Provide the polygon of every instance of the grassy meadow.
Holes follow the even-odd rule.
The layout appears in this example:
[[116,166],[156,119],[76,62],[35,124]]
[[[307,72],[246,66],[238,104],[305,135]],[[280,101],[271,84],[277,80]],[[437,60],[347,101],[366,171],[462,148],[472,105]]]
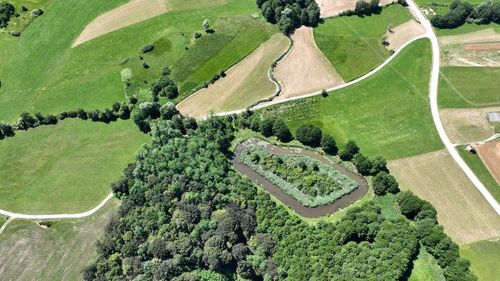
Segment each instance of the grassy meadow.
[[425,73],[430,73],[431,55],[429,40],[422,39],[407,47],[392,62],[379,72],[367,79],[349,87],[332,92],[325,98],[320,96],[287,103],[264,110],[263,115],[282,117],[294,133],[299,126],[306,124],[312,124],[318,126],[325,132],[334,136],[341,147],[350,139],[356,141],[364,154],[370,156],[381,155],[388,159],[397,159],[441,149],[442,145],[436,132],[432,121],[428,99],[428,91],[429,75],[421,75]]
[[43,126],[24,132],[18,132],[15,137],[0,141],[0,176],[2,180],[0,184],[0,208],[13,212],[41,214],[62,213],[75,213],[89,210],[94,207],[110,193],[110,184],[119,177],[128,163],[134,160],[135,153],[143,143],[147,143],[150,137],[141,133],[131,121],[120,121],[108,124],[76,120],[65,120],[54,126]]
[[442,268],[438,264],[435,258],[430,254],[426,251],[424,247],[421,247],[418,255],[416,260],[414,260],[413,264],[413,268],[410,276],[408,281],[430,281],[428,280],[437,281],[445,281]]
[[482,161],[478,154],[475,154],[465,151],[465,145],[456,147],[462,158],[472,170],[474,173],[488,190],[496,200],[500,202],[500,185],[498,185],[496,181]]
[[71,220],[51,221],[50,227],[44,229],[34,221],[16,220],[12,221],[0,237],[0,265],[0,274],[3,280],[66,280],[70,281],[83,280],[82,269],[95,256],[95,246],[97,241],[104,233],[105,228],[111,217],[118,210],[119,200],[113,199],[94,215],[87,218]]
[[357,16],[347,17],[338,17],[326,20],[325,23],[314,29],[314,36],[318,46],[345,81],[350,81],[361,76],[380,65],[390,56],[390,52],[381,44],[383,35],[385,35],[389,25],[394,27],[411,19],[411,17],[407,10],[400,5],[392,5],[383,9],[381,14],[361,18]]
[[500,88],[500,68],[480,67],[443,67],[440,72],[439,91],[438,101],[441,108],[472,108],[496,106],[500,106],[500,95],[498,91]]
[[498,263],[500,260],[500,240],[497,239],[493,241],[481,241],[466,245],[461,246],[460,251],[461,256],[470,260],[471,262],[471,269],[476,275],[479,281],[496,281],[500,275],[500,267]]
[[[159,77],[161,68],[168,66],[172,69],[173,77],[184,92],[210,79],[214,74],[233,65],[250,53],[278,30],[260,18],[252,18],[259,11],[253,0],[197,1],[196,9],[201,5],[206,8],[191,10],[180,0],[172,0],[172,10],[155,18],[120,30],[95,39],[75,48],[70,48],[73,42],[88,23],[100,14],[127,2],[126,0],[112,0],[108,1],[92,0],[85,1],[69,0],[67,1],[50,1],[43,15],[30,24],[19,38],[8,36],[0,37],[0,76],[2,80],[0,91],[0,120],[11,122],[23,111],[49,113],[55,113],[80,107],[91,110],[110,106],[114,102],[124,100],[125,90],[119,74],[123,68],[133,69],[134,79],[145,88],[149,88],[152,81]],[[143,60],[139,59],[141,48],[147,44],[155,44],[155,51],[143,56]],[[210,34],[203,32],[202,21],[208,18],[216,33]],[[196,32],[202,33],[202,37],[195,41],[192,36]],[[151,67],[147,70],[142,67],[143,61]]]

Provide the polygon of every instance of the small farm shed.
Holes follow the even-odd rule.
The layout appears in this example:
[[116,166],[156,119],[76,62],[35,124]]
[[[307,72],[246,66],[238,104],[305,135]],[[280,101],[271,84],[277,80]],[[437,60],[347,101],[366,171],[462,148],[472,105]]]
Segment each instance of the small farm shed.
[[488,113],[488,120],[491,122],[500,122],[500,112],[491,112],[493,113]]

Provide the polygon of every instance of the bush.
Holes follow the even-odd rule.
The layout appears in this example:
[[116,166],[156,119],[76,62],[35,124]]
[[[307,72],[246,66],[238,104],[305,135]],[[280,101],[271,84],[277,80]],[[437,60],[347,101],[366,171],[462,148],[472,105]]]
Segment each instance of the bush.
[[319,128],[312,125],[303,125],[297,129],[296,136],[297,140],[299,140],[302,144],[313,147],[318,147],[320,144],[322,136],[322,132]]
[[353,157],[352,162],[356,167],[361,175],[368,176],[371,174],[372,168],[372,164],[371,160],[360,153],[358,153]]
[[261,134],[265,136],[265,137],[269,137],[273,135],[274,131],[273,133],[274,120],[272,119],[264,119],[260,124],[260,130]]
[[395,194],[399,192],[399,187],[397,182],[395,178],[391,175],[385,172],[379,172],[372,180],[374,191],[375,194],[381,196],[387,194],[385,193],[390,193]]
[[44,11],[40,9],[34,9],[31,13],[31,15],[34,17],[36,17],[40,16],[44,14]]
[[356,154],[359,152],[359,148],[354,141],[350,140],[346,143],[346,145],[344,149],[340,151],[339,156],[342,160],[347,161],[351,161],[355,154]]
[[401,213],[409,219],[414,219],[420,211],[424,203],[424,201],[419,198],[412,193],[408,191],[404,191],[406,192],[400,192],[397,197],[397,200],[400,207]]
[[10,34],[15,37],[20,37],[21,35],[21,33],[17,31],[11,31]]
[[142,47],[141,50],[143,54],[148,53],[154,50],[154,46],[152,45],[146,45]]
[[0,5],[0,28],[6,28],[11,18],[15,13],[15,7],[11,4],[7,2],[1,2]]
[[335,155],[338,153],[338,149],[336,145],[336,143],[334,139],[331,135],[325,134],[324,134],[321,139],[321,146],[324,152],[330,155]]
[[292,135],[289,129],[285,123],[281,119],[277,119],[274,121],[273,128],[273,132],[274,134],[278,139],[279,140],[286,143],[292,140]]

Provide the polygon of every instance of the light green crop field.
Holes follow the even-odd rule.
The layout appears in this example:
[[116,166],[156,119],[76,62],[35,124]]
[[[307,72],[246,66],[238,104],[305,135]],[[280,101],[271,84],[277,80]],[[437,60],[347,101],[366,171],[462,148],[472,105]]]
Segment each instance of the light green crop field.
[[0,216],[0,228],[7,220],[7,218],[3,216]]
[[499,264],[500,258],[500,240],[496,239],[498,240],[492,241],[481,241],[466,245],[461,246],[460,251],[461,256],[465,257],[471,261],[471,269],[476,275],[480,281],[496,281],[500,275],[500,268]]
[[118,210],[119,200],[112,199],[93,216],[81,219],[54,221],[49,228],[43,228],[33,221],[15,220],[10,223],[0,237],[0,275],[3,280],[66,280],[70,281],[83,280],[82,269],[94,257],[96,241],[104,234],[105,228],[111,217]]
[[65,120],[54,126],[43,126],[24,132],[18,132],[15,137],[0,141],[0,179],[0,208],[13,212],[40,214],[63,213],[76,213],[89,210],[94,207],[110,193],[110,184],[119,177],[128,163],[133,161],[135,153],[142,144],[149,141],[149,137],[141,133],[131,121],[120,121],[108,124],[76,120]]
[[500,185],[498,185],[496,181],[482,161],[478,154],[475,154],[465,151],[465,145],[461,146],[458,146],[457,149],[460,154],[462,158],[473,171],[475,174],[483,184],[495,198],[498,201],[500,201]]
[[327,99],[321,96],[283,104],[277,107],[272,107],[263,111],[264,115],[283,117],[293,132],[300,126],[304,124],[312,124],[318,126],[325,132],[334,136],[341,147],[350,139],[356,141],[364,154],[371,156],[380,155],[388,159],[397,159],[420,154],[441,149],[442,145],[437,134],[432,121],[428,99],[428,88],[431,59],[431,51],[429,41],[422,38],[404,49],[393,61],[380,71],[366,80],[346,88],[330,93]]
[[[256,19],[250,16],[259,12],[253,0],[200,1],[195,8],[202,4],[203,9],[190,10],[179,0],[169,1],[174,9],[160,16],[117,31],[95,39],[72,49],[71,45],[87,24],[97,16],[127,2],[126,0],[90,0],[86,1],[68,0],[66,1],[51,1],[45,10],[45,14],[32,22],[19,38],[4,35],[0,39],[0,76],[2,83],[0,90],[0,120],[11,122],[23,111],[49,113],[56,113],[81,107],[90,110],[98,108],[109,107],[113,102],[125,100],[125,87],[121,80],[120,73],[123,68],[129,68],[133,70],[134,79],[143,84],[143,88],[149,88],[152,81],[159,77],[161,68],[171,66],[173,76],[183,92],[188,92],[192,88],[208,80],[214,75],[238,62],[270,37],[277,29],[264,21],[262,17]],[[143,56],[143,60],[139,59],[141,47],[148,44],[155,44],[155,50]],[[211,26],[216,31],[212,34],[203,33],[202,22],[208,18]],[[193,38],[194,31],[202,33],[202,37],[195,42]],[[144,61],[151,67],[147,70],[142,67]],[[122,63],[128,59],[128,63]]]
[[478,31],[485,29],[492,28],[498,33],[500,32],[500,26],[499,24],[491,23],[486,25],[482,25],[471,23],[465,23],[465,24],[459,27],[452,29],[440,29],[436,28],[434,29],[436,33],[437,36],[442,36],[455,35],[468,33]]
[[318,46],[345,81],[350,81],[355,79],[375,68],[382,63],[390,56],[390,52],[382,45],[382,36],[386,34],[389,25],[394,27],[411,19],[410,13],[400,5],[393,5],[384,8],[381,14],[362,18],[357,16],[347,17],[338,17],[326,20],[325,23],[314,29],[314,36]]
[[500,68],[480,67],[442,67],[439,84],[439,106],[442,108],[474,108],[481,107],[500,106],[500,96],[499,92],[500,86]]
[[434,257],[426,251],[424,247],[421,247],[417,259],[413,263],[413,269],[409,278],[408,281],[445,281],[442,268],[438,264]]

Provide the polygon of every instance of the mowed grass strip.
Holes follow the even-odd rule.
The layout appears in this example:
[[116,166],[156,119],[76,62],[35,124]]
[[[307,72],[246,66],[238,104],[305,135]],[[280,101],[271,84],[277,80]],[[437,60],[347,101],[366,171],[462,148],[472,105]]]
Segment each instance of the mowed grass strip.
[[420,247],[420,250],[416,260],[413,261],[413,269],[409,278],[408,281],[445,281],[445,277],[444,277],[442,268],[438,264],[435,258],[430,254],[426,251],[424,247]]
[[445,232],[451,236],[456,243],[463,244],[468,244],[476,241],[500,237],[500,218],[482,195],[473,185],[445,149],[413,157],[388,162],[388,166],[391,172],[395,176],[403,190],[410,190],[421,198],[430,202],[437,210],[439,223],[444,227]]
[[34,214],[75,213],[83,212],[93,208],[97,205],[111,192],[110,184],[118,178],[128,163],[134,160],[135,153],[142,144],[149,141],[149,137],[141,133],[131,121],[120,121],[108,124],[76,120],[65,120],[54,126],[39,127],[26,132],[18,132],[15,137],[0,141],[0,179],[0,209],[21,213]]
[[34,221],[16,220],[12,221],[0,236],[0,275],[3,280],[66,280],[70,281],[83,280],[82,269],[94,258],[97,241],[104,234],[106,225],[117,211],[119,204],[118,199],[112,199],[94,215],[87,218],[71,220],[53,221],[49,228],[43,228]]
[[466,151],[465,150],[466,145],[462,145],[457,147],[457,149],[460,154],[462,158],[472,170],[474,173],[497,201],[500,202],[500,186],[485,165],[478,154],[471,153]]
[[287,49],[289,42],[284,35],[277,34],[262,45],[255,51],[227,72],[227,76],[221,79],[214,84],[195,93],[180,103],[179,102],[178,108],[181,113],[187,116],[198,118],[206,116],[212,113],[242,109],[252,104],[261,99],[273,95],[275,91],[275,84],[268,77],[268,71],[273,61],[283,53]]
[[333,135],[341,147],[350,139],[356,141],[365,155],[371,156],[380,155],[388,159],[396,159],[420,154],[436,150],[443,147],[435,130],[431,116],[428,100],[428,89],[430,72],[431,54],[429,41],[422,39],[407,47],[393,61],[380,71],[366,80],[346,88],[332,92],[325,98],[320,96],[299,101],[287,103],[265,110],[263,115],[280,116],[285,120],[293,132],[300,126],[304,124],[312,124],[320,127],[326,133]]
[[440,73],[438,102],[441,108],[474,108],[483,107],[500,106],[500,95],[499,91],[500,87],[500,68],[482,67],[442,67]]
[[500,268],[499,264],[500,258],[500,239],[497,238],[490,241],[486,240],[477,242],[470,244],[461,246],[460,253],[463,257],[468,259],[471,263],[471,269],[473,273],[477,276],[480,281],[497,281],[500,274]]
[[382,44],[382,37],[386,33],[389,26],[395,27],[411,19],[411,17],[407,10],[400,5],[393,5],[384,8],[381,14],[362,18],[357,16],[347,17],[338,17],[326,20],[325,23],[314,29],[314,36],[319,48],[325,55],[346,82],[359,77],[380,65],[390,56],[390,52]]

